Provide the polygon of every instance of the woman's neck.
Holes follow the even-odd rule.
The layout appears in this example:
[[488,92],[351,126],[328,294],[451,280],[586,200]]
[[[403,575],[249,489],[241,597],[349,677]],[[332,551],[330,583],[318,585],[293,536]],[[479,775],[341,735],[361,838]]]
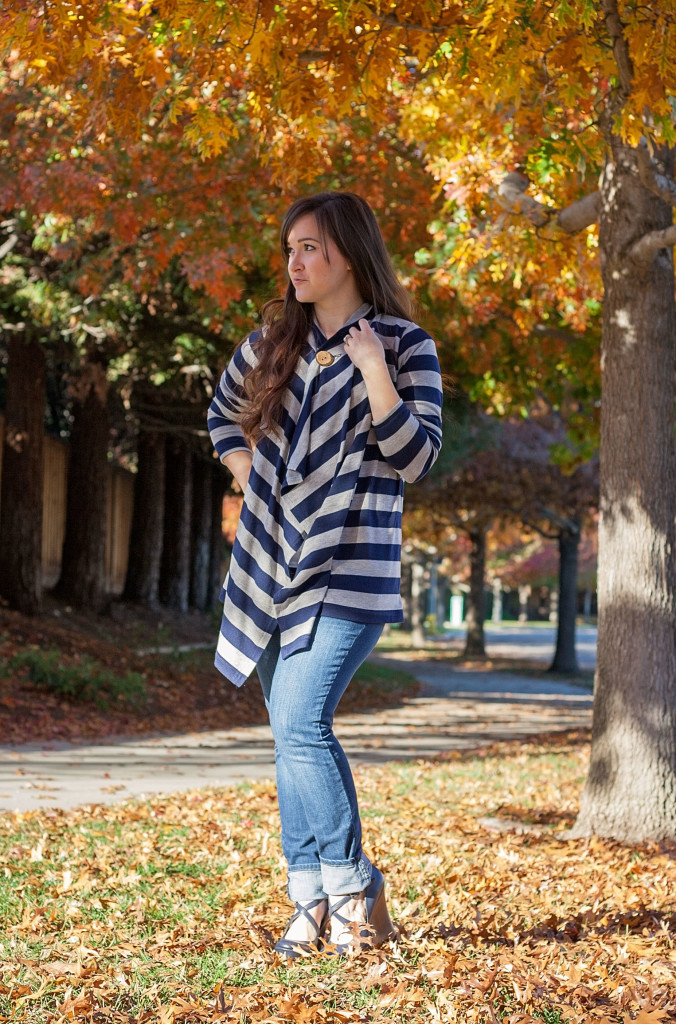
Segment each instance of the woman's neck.
[[323,334],[328,338],[332,337],[339,329],[349,321],[353,313],[363,305],[365,301],[357,294],[348,301],[344,301],[335,305],[314,303],[314,317]]

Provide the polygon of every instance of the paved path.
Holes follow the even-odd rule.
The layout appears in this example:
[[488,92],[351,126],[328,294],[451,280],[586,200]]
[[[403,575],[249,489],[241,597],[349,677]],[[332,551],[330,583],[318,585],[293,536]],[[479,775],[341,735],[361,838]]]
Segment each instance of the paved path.
[[[114,802],[127,798],[274,777],[272,738],[268,726],[253,726],[227,730],[79,745],[60,742],[0,747],[0,812],[30,810]],[[559,681],[501,673],[454,670],[429,660],[406,665],[424,685],[420,695],[393,709],[337,717],[335,730],[354,765],[434,756],[450,749],[465,749],[496,740],[524,737],[553,730],[589,726],[591,719],[592,694],[580,686]],[[402,669],[402,658],[377,658]]]
[[[517,658],[542,662],[550,662],[553,657],[556,639],[556,625],[547,623],[532,623],[520,624],[509,622],[496,625],[489,621],[485,623],[484,631],[487,653],[493,657]],[[585,625],[577,625],[576,630],[576,650],[580,669],[594,669],[596,662],[597,631],[595,626]],[[451,649],[463,649],[466,633],[464,628],[451,628],[445,631],[445,637]]]

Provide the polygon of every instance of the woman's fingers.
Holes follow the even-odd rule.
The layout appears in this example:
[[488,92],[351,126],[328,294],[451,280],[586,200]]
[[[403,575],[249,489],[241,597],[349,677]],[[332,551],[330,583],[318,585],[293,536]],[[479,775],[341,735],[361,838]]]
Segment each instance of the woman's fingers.
[[375,364],[384,362],[384,349],[382,343],[369,324],[367,320],[361,319],[358,326],[351,328],[344,338],[345,350],[348,356],[357,367],[363,370]]

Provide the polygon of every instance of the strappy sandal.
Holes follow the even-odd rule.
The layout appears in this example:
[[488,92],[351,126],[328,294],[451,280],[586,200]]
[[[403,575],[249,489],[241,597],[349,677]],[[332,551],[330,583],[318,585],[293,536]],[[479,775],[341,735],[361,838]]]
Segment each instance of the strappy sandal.
[[[283,936],[276,942],[274,947],[275,951],[289,959],[296,959],[303,956],[319,952],[321,948],[322,938],[328,919],[328,910],[319,925],[309,912],[323,902],[324,898],[305,903],[295,902],[296,912],[290,919]],[[286,935],[294,922],[302,916],[312,925],[315,932],[315,939],[309,940],[287,939]]]
[[[379,946],[397,933],[391,920],[385,898],[384,876],[377,868],[373,868],[372,878],[367,889],[360,893],[346,895],[338,898],[336,902],[332,902],[330,896],[328,915],[330,920],[336,919],[344,930],[354,936],[349,941],[344,943],[333,943],[325,942],[325,953],[339,955],[358,952]],[[366,921],[362,923],[347,919],[339,911],[352,900],[361,896],[365,896]]]

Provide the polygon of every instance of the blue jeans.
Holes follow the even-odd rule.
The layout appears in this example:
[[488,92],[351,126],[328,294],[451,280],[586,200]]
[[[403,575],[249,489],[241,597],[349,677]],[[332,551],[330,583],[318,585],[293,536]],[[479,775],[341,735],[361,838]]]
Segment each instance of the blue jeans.
[[309,649],[281,659],[279,633],[275,632],[257,667],[269,715],[274,741],[283,852],[288,864],[288,891],[291,901],[305,901],[362,891],[371,880],[371,866],[361,849],[361,827],[356,792],[348,761],[332,730],[335,710],[353,675],[373,649],[383,629],[381,624],[365,624],[319,615]]

